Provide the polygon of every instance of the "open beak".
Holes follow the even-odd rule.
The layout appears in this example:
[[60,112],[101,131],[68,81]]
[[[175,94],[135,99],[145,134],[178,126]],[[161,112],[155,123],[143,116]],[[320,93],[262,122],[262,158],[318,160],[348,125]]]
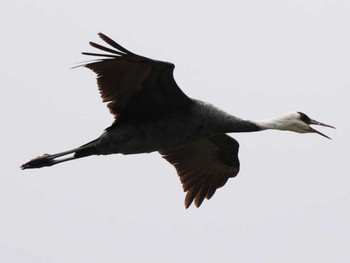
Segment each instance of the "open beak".
[[[331,128],[335,129],[336,128],[332,126],[327,124],[322,123],[318,121],[314,120],[311,119],[310,122],[311,125],[317,125]],[[331,138],[320,132],[310,126],[309,127],[309,132],[311,132],[316,133],[329,139],[331,139]]]

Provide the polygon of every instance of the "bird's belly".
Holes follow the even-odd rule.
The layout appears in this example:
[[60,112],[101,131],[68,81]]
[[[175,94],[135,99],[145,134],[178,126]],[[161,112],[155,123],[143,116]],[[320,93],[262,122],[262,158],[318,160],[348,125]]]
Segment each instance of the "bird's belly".
[[135,125],[130,124],[117,126],[107,130],[99,139],[96,144],[96,146],[100,154],[108,154],[119,153],[126,154],[147,153],[160,150],[161,149],[170,149],[181,145],[190,143],[202,138],[216,133],[210,131],[210,129],[203,128],[202,125],[195,122],[189,122],[183,121],[179,122],[159,121],[157,122],[147,123]]

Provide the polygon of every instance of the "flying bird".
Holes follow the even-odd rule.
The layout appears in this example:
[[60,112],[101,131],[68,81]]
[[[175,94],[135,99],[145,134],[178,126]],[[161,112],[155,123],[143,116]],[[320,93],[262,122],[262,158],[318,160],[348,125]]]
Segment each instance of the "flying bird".
[[91,46],[105,52],[104,54],[83,52],[84,55],[93,56],[97,59],[83,65],[97,74],[97,84],[102,98],[115,119],[111,126],[104,130],[100,137],[86,144],[74,149],[55,154],[45,154],[29,161],[21,166],[22,169],[39,168],[94,155],[147,153],[157,151],[176,169],[186,195],[184,207],[188,208],[193,201],[198,208],[205,198],[210,199],[217,189],[225,185],[229,178],[234,177],[238,174],[240,167],[238,156],[239,143],[225,133],[252,132],[273,129],[291,131],[299,133],[317,133],[329,139],[330,138],[309,125],[318,125],[333,128],[335,127],[314,120],[301,112],[290,112],[268,119],[260,121],[245,120],[227,113],[208,103],[188,97],[178,86],[173,78],[174,64],[160,61],[138,55],[126,49],[100,32],[99,37],[112,47],[106,47],[90,41]]

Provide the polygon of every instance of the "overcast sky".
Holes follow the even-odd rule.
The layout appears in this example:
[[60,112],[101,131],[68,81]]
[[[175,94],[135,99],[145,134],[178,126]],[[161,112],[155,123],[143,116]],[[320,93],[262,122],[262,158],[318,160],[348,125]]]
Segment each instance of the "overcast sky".
[[[350,71],[350,2],[333,0],[178,1],[84,1],[2,0],[0,4],[1,45],[0,74],[1,153],[0,192],[0,262],[56,263],[81,262],[302,262],[349,262],[350,226],[349,125]],[[81,55],[80,51],[93,51],[87,41],[100,41],[96,34],[101,31],[137,54],[176,63],[175,76],[178,84],[189,96],[208,101],[233,114],[247,119],[262,119],[292,110],[304,112],[314,119],[336,126],[336,130],[322,129],[333,141],[314,134],[304,135],[273,131],[245,134],[230,134],[240,142],[241,172],[198,209],[193,206],[186,210],[183,204],[184,194],[174,168],[156,153],[124,156],[118,155],[91,157],[43,169],[21,171],[18,166],[36,156],[71,149],[98,137],[114,120],[99,97],[94,74],[85,68],[69,69],[77,63],[89,59]]]

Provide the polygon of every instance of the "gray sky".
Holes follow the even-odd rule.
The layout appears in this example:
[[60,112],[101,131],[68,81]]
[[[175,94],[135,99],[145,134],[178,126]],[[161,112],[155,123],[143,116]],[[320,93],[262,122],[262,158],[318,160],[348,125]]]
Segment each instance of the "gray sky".
[[[202,1],[84,1],[2,0],[0,10],[1,40],[0,83],[3,94],[0,98],[2,161],[0,177],[0,262],[50,262],[277,262],[349,262],[350,226],[349,154],[350,42],[350,2],[331,0]],[[235,115],[250,119],[261,119],[292,110],[301,111],[318,120],[336,126],[337,130],[321,129],[334,140],[328,140],[320,136],[271,131],[247,134],[232,134],[240,143],[241,172],[199,209],[192,207],[186,211],[183,204],[184,195],[174,168],[156,153],[125,156],[120,155],[92,157],[44,169],[20,171],[19,165],[38,155],[71,149],[95,138],[112,122],[112,117],[99,98],[94,74],[86,69],[69,69],[77,63],[85,60],[80,51],[92,51],[87,41],[99,41],[96,34],[100,30],[134,52],[157,59],[170,61],[176,64],[175,77],[182,90],[192,97],[208,101]]]

